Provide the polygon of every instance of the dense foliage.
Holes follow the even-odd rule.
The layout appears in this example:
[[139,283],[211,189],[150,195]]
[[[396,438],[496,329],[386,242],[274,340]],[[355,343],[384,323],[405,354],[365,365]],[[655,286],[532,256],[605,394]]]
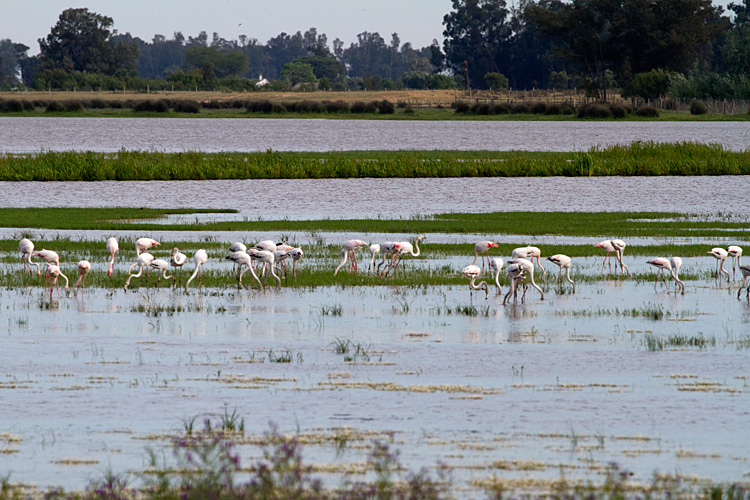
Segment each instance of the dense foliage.
[[[622,88],[627,95],[648,99],[666,96],[685,98],[749,98],[747,75],[750,68],[750,0],[729,4],[727,12],[707,0],[521,0],[515,4],[504,0],[452,0],[452,10],[444,16],[443,46],[436,40],[428,47],[416,48],[393,32],[389,41],[376,32],[362,31],[348,48],[340,38],[332,41],[315,29],[272,37],[265,44],[245,35],[231,41],[202,31],[195,37],[176,32],[171,39],[157,33],[150,42],[113,31],[114,19],[81,8],[64,10],[48,35],[39,41],[41,54],[28,57],[29,47],[0,39],[0,88],[23,86],[39,89],[174,89],[285,90],[300,83],[336,90],[422,88],[580,88],[591,95],[605,98],[609,88]],[[263,77],[272,81],[262,88],[255,85]]]

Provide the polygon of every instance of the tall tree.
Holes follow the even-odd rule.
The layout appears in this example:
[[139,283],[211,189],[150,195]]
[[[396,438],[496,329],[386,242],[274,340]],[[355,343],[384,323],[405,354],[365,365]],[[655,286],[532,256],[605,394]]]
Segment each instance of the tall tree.
[[62,12],[56,24],[45,39],[39,39],[41,61],[44,69],[62,69],[66,71],[84,71],[111,75],[120,70],[130,71],[135,69],[135,62],[137,58],[137,49],[122,42],[115,43],[111,39],[113,32],[112,28],[113,22],[112,18],[91,12],[86,7],[76,9],[68,9]]

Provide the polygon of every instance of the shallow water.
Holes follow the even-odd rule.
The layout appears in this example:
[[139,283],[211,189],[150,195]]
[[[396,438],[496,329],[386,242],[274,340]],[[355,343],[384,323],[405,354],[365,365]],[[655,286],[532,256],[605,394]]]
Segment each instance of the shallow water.
[[733,150],[743,150],[750,146],[750,124],[746,122],[627,122],[441,121],[398,121],[295,119],[105,118],[0,117],[0,152],[22,153],[44,151],[83,150],[105,152],[115,152],[123,148],[128,149],[178,152],[199,150],[207,152],[230,151],[256,152],[271,149],[281,151],[397,150],[483,150],[570,151],[615,144],[627,144],[636,141],[717,143]]
[[[579,283],[577,294],[563,293],[548,276],[545,301],[531,288],[524,303],[503,306],[501,295],[470,294],[464,285],[420,288],[364,287],[254,291],[208,290],[186,294],[142,288],[135,292],[88,290],[83,297],[52,299],[38,287],[0,290],[4,322],[0,345],[2,356],[0,430],[21,438],[20,442],[0,443],[0,447],[18,450],[0,454],[0,471],[13,471],[12,479],[78,489],[110,467],[116,472],[144,468],[145,447],[166,447],[165,441],[145,439],[151,434],[181,433],[183,418],[236,410],[244,417],[247,435],[262,435],[274,421],[283,432],[333,432],[344,426],[363,431],[394,433],[394,447],[402,451],[401,461],[412,470],[442,461],[453,467],[457,487],[465,487],[468,480],[491,476],[557,478],[562,467],[567,478],[592,477],[588,466],[618,462],[635,473],[634,479],[647,482],[655,470],[727,481],[740,479],[748,467],[748,363],[750,305],[711,280],[688,281],[686,296],[676,296],[634,280]],[[648,352],[643,342],[647,335],[712,338],[715,345]],[[337,458],[330,446],[307,446],[303,455],[311,463],[363,461],[367,453],[354,445]],[[349,364],[331,346],[336,339],[349,339],[366,347],[370,357]],[[623,315],[625,309],[650,309],[661,304],[673,316],[659,321]],[[533,471],[485,468],[503,459],[537,464]],[[580,259],[573,274],[599,274],[600,259]],[[240,454],[247,465],[260,455],[257,447],[243,446]],[[269,352],[279,353],[291,351],[292,363],[270,363]],[[707,259],[688,259],[686,269],[714,264]],[[467,317],[458,310],[473,304],[479,314]],[[637,259],[628,262],[636,273],[647,267]],[[64,459],[89,460],[90,464],[72,465]],[[341,315],[324,313],[337,306]]]

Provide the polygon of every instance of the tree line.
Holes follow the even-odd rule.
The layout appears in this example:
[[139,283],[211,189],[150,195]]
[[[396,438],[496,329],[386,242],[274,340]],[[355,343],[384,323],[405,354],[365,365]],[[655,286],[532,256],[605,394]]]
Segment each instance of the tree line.
[[256,90],[261,76],[270,82],[263,88],[286,89],[298,87],[340,90],[420,88],[578,88],[604,99],[610,89],[619,89],[625,96],[697,98],[750,98],[750,0],[729,4],[727,11],[708,0],[521,0],[509,6],[505,0],[453,0],[452,10],[443,17],[443,42],[416,49],[393,32],[388,41],[376,32],[362,32],[348,47],[338,38],[329,44],[328,37],[313,27],[303,33],[281,33],[265,42],[243,35],[234,41],[202,32],[194,37],[177,32],[170,38],[156,34],[150,42],[113,30],[114,19],[82,8],[64,10],[48,35],[39,39],[40,54],[28,56],[29,46],[0,38],[0,88],[69,89],[205,89]]

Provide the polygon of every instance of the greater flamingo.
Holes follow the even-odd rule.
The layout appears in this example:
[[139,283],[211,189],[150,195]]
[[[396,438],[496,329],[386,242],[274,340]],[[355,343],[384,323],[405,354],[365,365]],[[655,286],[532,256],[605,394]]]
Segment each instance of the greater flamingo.
[[[56,265],[59,269],[60,264],[59,259],[59,255],[55,252],[44,249],[40,251],[33,252],[32,256],[38,257],[45,261],[47,268],[51,265]],[[49,273],[45,273],[45,281],[48,282],[49,278]]]
[[85,279],[91,268],[90,262],[86,260],[82,260],[77,263],[78,279],[75,285],[74,290],[77,295],[79,284],[82,292],[85,285]]
[[369,247],[369,251],[371,255],[371,260],[368,266],[368,273],[371,272],[371,268],[375,268],[375,264],[376,255],[380,254],[381,250],[381,245],[379,244],[371,244]]
[[[388,270],[390,265],[391,265],[396,253],[400,250],[401,244],[397,242],[388,241],[380,245],[382,255],[382,259],[377,267],[377,271],[382,279],[384,273]],[[389,258],[389,264],[386,264],[386,259]],[[381,266],[385,265],[382,272],[381,271]]]
[[487,300],[489,294],[487,282],[482,281],[478,284],[475,283],[475,281],[479,276],[481,272],[480,268],[475,265],[469,265],[464,268],[461,272],[461,276],[470,279],[469,287],[470,291],[475,290],[483,289],[486,295],[485,299]]
[[[247,270],[249,270],[253,278],[259,284],[259,289],[263,290],[263,286],[260,281],[253,268],[251,255],[244,251],[238,251],[230,254],[225,259],[233,262],[237,266],[237,274],[238,286],[247,288],[242,282],[242,277]],[[241,268],[246,265],[246,270]]]
[[[138,255],[136,262],[129,267],[128,272],[128,278],[124,286],[124,290],[126,291],[132,278],[141,276],[144,269],[148,272],[149,264],[156,258],[151,254],[144,251]],[[130,272],[135,266],[139,266],[139,270],[137,274],[130,274]]]
[[157,271],[157,275],[160,271],[163,275],[158,275],[157,288],[162,276],[166,279],[172,279],[174,284],[175,280],[174,274],[173,276],[168,276],[167,274],[170,264],[171,263],[163,259],[154,259],[149,263],[149,267]]
[[494,275],[494,279],[497,289],[497,294],[501,294],[501,287],[499,281],[499,275],[503,267],[504,262],[502,258],[496,257],[490,259],[490,267],[492,268]]
[[204,265],[208,260],[208,256],[207,252],[203,249],[198,249],[194,255],[194,259],[195,269],[191,276],[188,280],[185,286],[185,292],[188,292],[188,287],[190,283],[200,272],[198,289],[200,289],[202,285],[202,277]]
[[559,271],[558,282],[562,282],[562,272],[564,267],[566,270],[566,280],[573,285],[573,293],[576,293],[576,285],[570,277],[571,259],[569,256],[562,254],[557,254],[546,258],[551,262],[559,266]]
[[723,273],[727,275],[728,282],[730,282],[730,277],[728,272],[724,268],[724,263],[728,256],[728,251],[720,247],[716,247],[707,252],[712,256],[717,259],[717,279],[721,282],[720,274]]
[[546,271],[541,264],[541,250],[537,247],[532,246],[528,245],[529,246],[517,248],[512,251],[512,259],[521,258],[525,258],[533,263],[536,257],[537,264],[542,271],[542,278],[544,278]]
[[530,261],[526,259],[522,258],[517,258],[510,261],[511,263],[520,264],[523,269],[524,275],[528,275],[530,279],[531,285],[539,291],[541,296],[541,300],[544,300],[544,294],[541,288],[535,283],[534,278],[534,264]]
[[485,257],[489,258],[488,252],[490,248],[494,248],[499,246],[498,244],[491,241],[484,240],[486,241],[481,241],[475,244],[475,258],[471,265],[476,265],[477,260],[479,255],[482,254],[482,275],[484,272],[484,261]]
[[161,244],[157,241],[149,238],[140,238],[135,242],[136,252],[137,256],[154,246],[158,246]]
[[[273,252],[274,256],[274,266],[279,266],[279,270],[284,272],[285,278],[287,278],[287,267],[285,263],[285,260],[290,257],[290,251],[285,249],[280,249],[283,247],[278,246],[276,251]],[[283,246],[288,247],[288,244]]]
[[263,263],[264,267],[263,272],[264,278],[264,282],[267,286],[268,275],[266,271],[278,281],[278,287],[281,287],[281,282],[280,278],[276,275],[274,271],[275,263],[275,258],[274,253],[269,251],[261,250],[250,254],[251,258]]
[[[235,242],[230,245],[228,250],[230,254],[240,251],[243,252],[247,252],[247,247],[244,243],[240,242]],[[233,264],[233,270],[235,269],[236,265],[237,264]]]
[[293,262],[293,276],[295,280],[297,277],[297,269],[298,263],[304,255],[304,253],[302,249],[298,247],[294,247],[289,252]]
[[[603,248],[606,252],[602,267],[601,274],[603,274],[605,264],[609,261],[609,270],[611,275],[611,253],[615,253],[616,258],[621,267],[621,274],[625,269],[630,276],[630,271],[623,263],[622,258],[622,254],[626,245],[623,240],[605,240],[593,246]],[[614,269],[617,270],[617,261]]]
[[50,301],[52,298],[52,291],[54,286],[57,286],[58,298],[60,298],[58,280],[59,276],[61,276],[65,279],[66,283],[65,289],[67,290],[69,287],[69,282],[67,276],[62,273],[59,266],[54,264],[49,264],[46,270],[46,276],[49,281],[50,279]]
[[728,256],[732,258],[733,267],[732,280],[736,279],[735,278],[735,265],[740,266],[741,262],[742,248],[736,245],[732,245],[727,248]]
[[348,270],[350,273],[354,268],[354,273],[358,274],[358,269],[356,257],[356,251],[362,247],[367,246],[367,242],[360,240],[352,239],[354,240],[348,240],[343,243],[342,254],[342,259],[340,265],[335,269],[334,276],[348,260],[350,260]]
[[34,245],[32,241],[27,238],[22,238],[19,243],[18,249],[21,254],[21,257],[24,268],[24,270],[28,270],[30,274],[34,274],[31,268],[31,264],[36,265],[39,277],[41,273],[39,263],[31,261],[31,257],[34,251]]
[[743,284],[738,291],[738,295],[737,297],[739,301],[742,288],[746,288],[746,297],[750,302],[750,286],[748,286],[748,280],[750,280],[750,264],[738,266],[743,276]]
[[[187,257],[184,253],[180,252],[178,248],[174,247],[171,253],[170,264],[175,267],[175,271],[181,286],[182,268],[187,261]],[[176,288],[177,284],[177,279],[173,279],[173,287]]]
[[[417,257],[421,254],[421,250],[419,247],[419,242],[427,238],[423,233],[422,235],[416,236],[414,246],[408,241],[399,242],[401,248],[393,256],[392,268],[394,266],[394,276],[395,276],[398,265],[403,259],[403,257],[409,255],[413,257]],[[405,262],[402,266],[402,269],[405,273]],[[416,254],[414,251],[414,247],[416,247]]]
[[[525,279],[524,266],[519,263],[512,263],[507,266],[505,270],[510,282],[510,288],[504,297],[503,302],[504,306],[512,293],[514,298],[514,303],[517,299],[517,289],[519,284]],[[525,298],[525,291],[524,296]]]
[[[682,257],[674,256],[669,259],[671,264],[674,275],[673,276],[675,279],[675,288],[677,288],[677,281],[679,281],[679,270],[683,264]],[[682,284],[683,292],[684,295],[684,284]]]
[[113,273],[114,266],[115,260],[115,255],[119,249],[119,245],[117,239],[114,237],[109,237],[106,243],[106,248],[111,257],[108,267],[108,271],[107,273],[110,278]]
[[648,260],[647,263],[659,269],[655,283],[655,292],[658,284],[660,277],[666,286],[666,280],[663,275],[663,271],[667,270],[670,274],[676,281],[682,289],[682,294],[684,294],[684,286],[681,281],[676,278],[673,268],[669,259],[660,257],[659,257]]

